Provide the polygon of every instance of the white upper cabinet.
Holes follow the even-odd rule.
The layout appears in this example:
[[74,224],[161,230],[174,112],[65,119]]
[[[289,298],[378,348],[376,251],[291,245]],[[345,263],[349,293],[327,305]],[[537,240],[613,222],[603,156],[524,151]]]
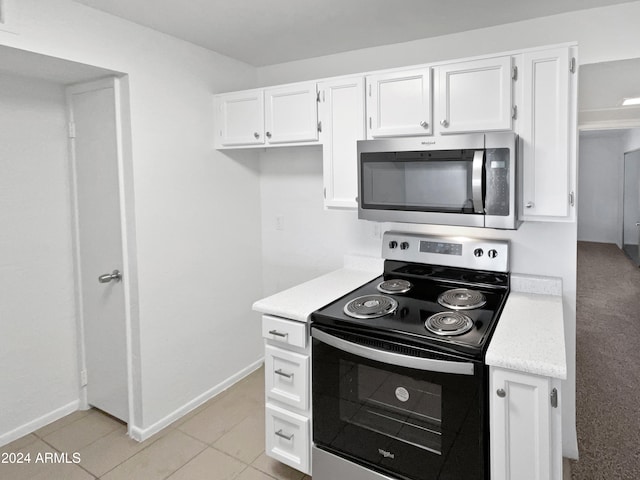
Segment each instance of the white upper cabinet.
[[364,77],[360,76],[324,82],[318,85],[320,98],[319,109],[319,117],[322,123],[321,139],[323,148],[324,203],[326,208],[357,208],[357,141],[365,139],[365,117],[364,100],[365,96]]
[[262,89],[258,89],[214,96],[214,104],[216,121],[216,147],[260,145],[264,144],[264,100]]
[[269,144],[318,141],[317,106],[317,94],[315,81],[285,86],[264,89],[265,107],[265,135]]
[[494,58],[454,63],[440,66],[436,68],[437,85],[436,110],[437,131],[442,134],[502,130],[511,130],[513,113],[512,106],[512,71],[511,56],[503,56]]
[[368,138],[374,138],[395,136],[428,135],[432,134],[431,77],[431,68],[426,67],[419,69],[371,75],[366,77],[367,85],[367,97],[366,104],[368,119]]
[[575,221],[576,147],[575,118],[576,84],[575,72],[572,51],[569,47],[527,52],[522,55],[522,103],[519,132],[522,148],[522,196],[520,208],[522,221]]
[[259,146],[280,145],[318,142],[317,92],[315,81],[262,89],[258,89],[215,95],[214,100],[216,133],[215,138],[216,148],[243,148]]

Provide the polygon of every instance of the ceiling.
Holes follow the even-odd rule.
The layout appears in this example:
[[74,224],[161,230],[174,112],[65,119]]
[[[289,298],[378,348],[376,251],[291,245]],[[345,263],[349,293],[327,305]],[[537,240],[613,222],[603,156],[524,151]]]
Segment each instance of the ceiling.
[[364,48],[396,43],[437,36],[578,10],[630,2],[635,0],[357,0],[80,0],[73,0],[80,3],[185,40],[255,66],[263,66]]

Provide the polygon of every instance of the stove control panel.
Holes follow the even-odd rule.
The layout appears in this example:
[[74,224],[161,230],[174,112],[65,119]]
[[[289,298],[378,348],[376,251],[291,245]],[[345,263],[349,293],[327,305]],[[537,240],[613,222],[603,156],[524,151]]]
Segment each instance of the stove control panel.
[[470,237],[445,237],[393,231],[386,231],[383,237],[382,257],[386,259],[411,262],[501,272],[509,272],[509,240],[482,239]]

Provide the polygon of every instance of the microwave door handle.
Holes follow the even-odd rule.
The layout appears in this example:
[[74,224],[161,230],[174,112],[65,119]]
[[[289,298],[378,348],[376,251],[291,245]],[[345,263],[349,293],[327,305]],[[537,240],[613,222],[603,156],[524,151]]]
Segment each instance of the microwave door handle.
[[345,352],[364,358],[375,361],[402,367],[412,368],[425,371],[467,375],[474,375],[474,364],[469,362],[456,362],[409,356],[387,351],[380,350],[350,342],[314,328],[311,336],[321,342]]
[[474,213],[483,214],[485,213],[484,209],[482,189],[483,183],[484,150],[475,150],[472,165],[472,197]]

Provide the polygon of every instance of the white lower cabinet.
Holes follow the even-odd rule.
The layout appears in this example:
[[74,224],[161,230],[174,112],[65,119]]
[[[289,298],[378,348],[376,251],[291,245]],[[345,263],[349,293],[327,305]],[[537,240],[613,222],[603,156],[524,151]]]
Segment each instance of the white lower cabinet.
[[265,386],[266,396],[302,410],[307,410],[309,405],[309,356],[292,352],[268,345],[265,346]]
[[267,403],[266,408],[266,454],[302,472],[310,474],[310,422],[309,418]]
[[561,430],[559,400],[559,386],[554,379],[506,369],[490,367],[490,423],[491,455],[491,480],[561,480],[562,476]]
[[266,411],[265,421],[266,442],[265,451],[267,455],[306,474],[311,474],[311,418],[310,351],[308,325],[301,322],[263,314],[262,321],[262,330],[265,341],[265,389]]

